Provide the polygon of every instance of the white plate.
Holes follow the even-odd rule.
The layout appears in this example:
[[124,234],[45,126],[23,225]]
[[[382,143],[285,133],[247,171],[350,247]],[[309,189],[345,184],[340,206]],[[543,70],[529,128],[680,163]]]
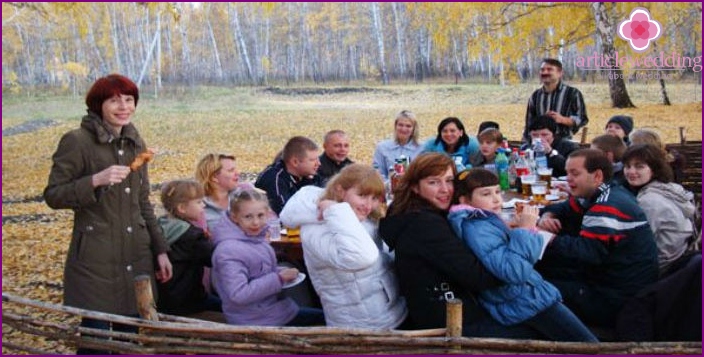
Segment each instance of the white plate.
[[306,274],[299,272],[297,277],[293,281],[287,282],[289,283],[284,284],[282,288],[285,289],[293,287],[299,284],[305,280],[306,276]]
[[558,195],[549,194],[545,196],[546,200],[550,201],[554,201],[560,199],[560,196]]
[[503,202],[502,207],[502,208],[506,209],[510,209],[515,207],[515,203],[518,202],[522,202],[526,203],[530,201],[529,200],[525,200],[514,198],[513,199]]

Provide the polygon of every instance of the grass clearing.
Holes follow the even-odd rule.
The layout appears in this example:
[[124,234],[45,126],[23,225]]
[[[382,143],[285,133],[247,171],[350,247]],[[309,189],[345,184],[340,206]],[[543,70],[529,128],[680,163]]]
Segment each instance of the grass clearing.
[[[326,131],[338,128],[349,132],[352,142],[352,157],[361,162],[370,162],[374,147],[377,142],[391,135],[393,118],[400,109],[409,109],[417,114],[420,124],[420,137],[424,139],[435,135],[436,124],[445,116],[458,116],[463,120],[469,133],[475,133],[479,122],[490,119],[499,122],[505,135],[512,139],[518,139],[522,131],[527,97],[537,86],[530,84],[502,87],[495,85],[469,84],[465,85],[440,84],[436,85],[395,85],[384,87],[326,87],[270,88],[252,87],[244,88],[198,87],[193,89],[173,88],[162,90],[157,100],[148,90],[142,93],[134,122],[149,145],[161,150],[152,166],[151,177],[154,182],[190,176],[197,159],[211,150],[236,154],[240,171],[254,173],[263,169],[291,135],[306,135],[319,142]],[[3,197],[32,196],[41,194],[50,165],[50,157],[63,133],[78,126],[80,118],[85,112],[83,98],[45,96],[41,98],[3,97],[3,130],[30,120],[51,119],[60,124],[32,132],[3,138]],[[610,108],[607,86],[603,83],[595,84],[575,84],[584,94],[589,116],[589,138],[601,133],[607,119],[614,114],[625,113],[634,116],[637,127],[649,126],[660,131],[668,143],[678,140],[678,126],[687,126],[688,139],[701,139],[701,87],[691,83],[669,84],[668,89],[674,105],[669,107],[658,104],[660,87],[654,83],[629,85],[628,89],[638,108],[623,110]]]

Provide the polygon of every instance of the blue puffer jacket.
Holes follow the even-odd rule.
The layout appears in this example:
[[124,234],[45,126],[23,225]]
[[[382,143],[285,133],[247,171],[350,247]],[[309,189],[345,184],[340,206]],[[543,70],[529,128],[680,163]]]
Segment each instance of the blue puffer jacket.
[[537,234],[525,229],[511,229],[494,213],[466,206],[454,206],[448,218],[454,231],[475,253],[484,266],[494,275],[507,284],[497,288],[481,291],[480,302],[493,318],[504,325],[513,325],[524,321],[536,315],[562,299],[556,287],[543,279],[533,266],[540,256],[543,239]]
[[444,153],[452,157],[461,156],[463,160],[462,161],[465,166],[469,168],[471,165],[469,158],[473,153],[479,152],[479,144],[476,138],[470,135],[469,141],[466,145],[460,146],[455,152],[451,154],[446,152],[443,146],[442,142],[435,143],[436,138],[429,139],[424,143],[422,152],[437,152]]

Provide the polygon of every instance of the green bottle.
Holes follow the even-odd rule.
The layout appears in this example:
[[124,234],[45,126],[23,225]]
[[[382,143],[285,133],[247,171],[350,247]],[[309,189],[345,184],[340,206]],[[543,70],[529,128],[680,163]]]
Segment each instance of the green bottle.
[[503,150],[504,149],[499,148],[496,156],[495,163],[499,178],[500,187],[502,191],[507,191],[510,189],[509,176],[509,164],[508,159]]

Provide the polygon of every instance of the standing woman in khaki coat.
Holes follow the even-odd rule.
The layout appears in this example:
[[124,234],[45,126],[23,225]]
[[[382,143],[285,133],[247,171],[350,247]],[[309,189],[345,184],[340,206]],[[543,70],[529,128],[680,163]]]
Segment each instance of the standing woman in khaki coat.
[[[133,285],[133,277],[146,274],[164,282],[171,278],[172,268],[166,253],[168,249],[149,199],[149,183],[146,164],[138,168],[129,166],[139,154],[146,151],[147,147],[131,121],[139,98],[138,88],[132,81],[121,75],[113,74],[96,80],[86,96],[88,114],[83,117],[80,127],[63,135],[52,158],[53,163],[44,195],[47,204],[54,209],[72,209],[74,213],[74,224],[64,272],[64,305],[110,313],[136,316],[138,313]],[[133,327],[85,318],[80,325],[93,328],[136,331]],[[78,354],[93,354],[106,352],[79,348]]]

